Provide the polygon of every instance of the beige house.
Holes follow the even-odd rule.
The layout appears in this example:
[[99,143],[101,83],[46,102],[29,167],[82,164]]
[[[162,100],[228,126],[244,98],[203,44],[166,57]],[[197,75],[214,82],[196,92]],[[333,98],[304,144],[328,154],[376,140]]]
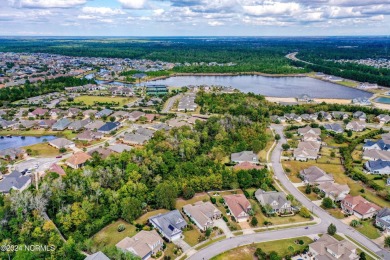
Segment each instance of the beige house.
[[116,247],[125,252],[130,252],[138,256],[143,260],[149,259],[153,255],[162,249],[163,244],[163,240],[157,232],[156,230],[146,231],[142,230],[134,236],[130,238],[131,237],[126,237],[122,240],[116,244]]
[[77,169],[83,167],[86,162],[90,159],[92,158],[89,154],[82,152],[78,152],[74,154],[68,159],[67,159],[65,163],[70,167],[74,169]]
[[317,260],[330,259],[342,259],[355,260],[359,259],[357,252],[357,247],[347,240],[343,240],[339,241],[333,237],[327,234],[323,234],[318,240],[310,244],[309,245],[309,252],[313,255],[313,259]]
[[214,224],[213,220],[221,218],[221,211],[214,206],[211,202],[205,202],[199,201],[201,202],[198,202],[193,205],[190,204],[183,207],[183,211],[187,216],[193,220],[200,230],[205,231],[209,228],[213,228]]
[[234,194],[232,195],[228,195],[223,197],[226,205],[227,205],[231,213],[234,217],[237,222],[243,222],[248,220],[249,218],[249,214],[248,214],[251,209],[251,205],[247,198],[242,194]]
[[343,200],[350,191],[350,189],[348,185],[347,184],[343,185],[337,183],[329,182],[323,182],[318,185],[318,188],[325,193],[325,196],[330,198],[335,201],[338,201]]

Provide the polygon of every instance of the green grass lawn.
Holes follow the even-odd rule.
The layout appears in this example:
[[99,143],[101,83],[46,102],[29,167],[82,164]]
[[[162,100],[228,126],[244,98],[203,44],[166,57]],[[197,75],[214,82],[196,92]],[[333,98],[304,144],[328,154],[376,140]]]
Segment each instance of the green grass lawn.
[[321,156],[321,157],[317,159],[317,163],[326,164],[334,164],[338,165],[342,163],[341,162],[340,158],[336,157],[333,158],[329,156]]
[[338,208],[335,208],[331,209],[324,209],[334,217],[338,219],[342,219],[345,218],[344,213],[342,213],[342,211]]
[[[291,253],[288,248],[291,246],[296,250],[301,250],[313,241],[307,237],[300,237],[298,238],[286,239],[282,240],[259,243],[240,247],[230,250],[212,258],[212,260],[228,260],[232,259],[237,260],[254,260],[254,254],[255,250],[259,247],[268,254],[273,251],[277,252],[279,256],[283,257]],[[304,240],[304,245],[299,245],[294,242],[298,239]]]
[[310,194],[306,194],[305,189],[306,191],[306,186],[302,186],[297,188],[308,198],[312,201],[315,201],[320,199],[316,193],[312,192]]
[[366,236],[371,239],[375,239],[379,237],[381,235],[378,229],[374,227],[373,222],[372,220],[368,220],[364,221],[359,221],[361,222],[361,226],[354,228]]
[[199,243],[198,238],[199,238],[201,234],[197,227],[194,224],[192,230],[184,231],[183,232],[184,237],[184,241],[190,245],[191,247],[194,246]]
[[86,106],[87,105],[94,105],[95,102],[107,103],[112,102],[119,102],[119,106],[122,106],[127,104],[135,100],[135,98],[133,97],[121,97],[103,96],[79,96],[74,99],[74,102],[78,103],[80,102],[84,102]]
[[[41,143],[37,144],[24,147],[24,149],[31,149],[33,153],[33,156],[42,157],[54,157],[60,155],[59,149],[55,148],[51,146],[47,143]],[[38,153],[36,154],[36,156],[34,152]]]
[[188,200],[183,200],[185,199],[180,198],[176,200],[176,209],[181,210],[183,206],[190,204],[193,204],[200,201],[210,201],[210,198],[208,194],[206,193],[198,193],[200,194],[196,194],[193,198]]
[[[131,237],[135,235],[136,234],[136,230],[135,226],[132,225],[123,220],[119,220],[105,227],[92,237],[92,239],[95,244],[98,248],[102,248],[105,246],[113,246],[115,245],[124,238],[127,237]],[[120,223],[121,224],[125,225],[126,229],[124,231],[120,232],[116,231]]]
[[169,211],[170,210],[162,209],[158,209],[160,210],[156,210],[148,212],[143,215],[136,220],[135,222],[139,224],[146,224],[149,218],[156,215],[165,213]]
[[266,131],[266,132],[268,140],[266,145],[265,149],[261,150],[258,154],[259,161],[262,162],[266,162],[266,157],[267,153],[271,148],[274,142],[274,138],[270,129],[268,127]]

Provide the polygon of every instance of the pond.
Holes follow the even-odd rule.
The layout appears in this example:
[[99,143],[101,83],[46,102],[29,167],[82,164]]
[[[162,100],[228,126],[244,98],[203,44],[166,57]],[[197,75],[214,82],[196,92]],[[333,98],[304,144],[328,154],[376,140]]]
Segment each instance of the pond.
[[50,135],[49,135],[47,136],[36,137],[32,136],[9,136],[11,137],[4,136],[0,136],[0,150],[4,150],[10,148],[20,148],[20,147],[32,145],[52,140],[58,137]]
[[329,82],[323,81],[308,77],[270,77],[254,75],[244,75],[240,76],[178,76],[149,82],[145,84],[159,84],[176,87],[180,87],[192,85],[216,85],[236,88],[244,92],[251,92],[265,96],[278,97],[297,97],[303,94],[307,94],[313,98],[327,98],[350,99],[361,97],[372,97],[371,93],[356,89],[343,86]]
[[379,103],[390,104],[390,98],[388,97],[379,97],[374,100],[374,101]]

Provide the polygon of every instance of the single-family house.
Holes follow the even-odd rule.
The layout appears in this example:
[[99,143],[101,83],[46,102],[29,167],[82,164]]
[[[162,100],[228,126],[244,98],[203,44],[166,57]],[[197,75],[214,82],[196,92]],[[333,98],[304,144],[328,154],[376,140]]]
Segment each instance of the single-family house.
[[24,149],[18,148],[7,148],[9,149],[0,150],[0,158],[5,160],[9,160],[22,159],[26,156],[26,152]]
[[199,201],[193,205],[191,204],[186,205],[183,207],[183,211],[197,226],[201,231],[205,231],[209,228],[212,228],[214,225],[214,219],[220,219],[222,214],[220,210],[215,207],[211,202],[205,202]]
[[10,173],[11,174],[3,175],[0,172],[0,192],[3,193],[10,193],[11,190],[15,190],[22,191],[29,187],[31,183],[31,177],[26,175],[24,175],[20,172],[15,170]]
[[290,113],[292,114],[285,114],[284,117],[285,117],[287,121],[291,121],[302,122],[302,118],[301,116],[294,113]]
[[131,111],[133,112],[129,113],[128,118],[129,121],[134,122],[140,119],[140,117],[145,116],[145,113],[140,111]]
[[281,192],[273,191],[265,191],[261,189],[258,189],[255,193],[255,197],[264,208],[267,209],[266,205],[270,205],[268,214],[277,214],[291,212],[293,211],[293,207],[291,206],[291,202],[287,199],[285,193]]
[[149,223],[160,232],[160,234],[164,237],[169,241],[174,241],[178,239],[180,239],[182,233],[182,229],[186,227],[187,223],[178,210],[175,210],[162,214],[157,215],[150,218],[149,219]]
[[386,161],[390,161],[390,151],[388,150],[383,150],[371,149],[367,150],[367,149],[363,151],[363,159],[368,160],[375,161],[379,160]]
[[89,151],[88,154],[91,156],[93,156],[94,153],[97,153],[102,159],[106,159],[107,157],[113,153],[113,151],[109,149],[105,148],[100,148],[100,147]]
[[48,109],[38,108],[36,109],[29,114],[29,116],[36,117],[44,116],[45,114],[49,112]]
[[380,122],[381,123],[385,123],[383,124],[390,122],[390,115],[386,114],[381,114],[376,117]]
[[259,170],[264,169],[264,166],[251,163],[246,161],[247,162],[242,162],[237,164],[233,166],[233,170],[237,171],[242,170],[252,170],[254,169]]
[[371,149],[381,150],[385,151],[390,150],[390,140],[386,139],[380,139],[382,140],[374,141],[368,140],[363,146],[363,150],[373,150]]
[[227,195],[223,197],[225,203],[228,207],[232,215],[235,219],[235,221],[239,222],[243,222],[248,220],[249,218],[249,212],[251,209],[251,205],[247,198],[242,194],[233,194],[231,195]]
[[321,139],[320,136],[312,133],[307,133],[303,135],[301,140],[304,142],[314,142],[321,143]]
[[330,198],[335,201],[339,201],[343,200],[350,191],[350,189],[348,185],[347,184],[343,185],[337,183],[329,182],[331,181],[327,182],[322,182],[317,186],[323,193],[324,191],[325,196]]
[[62,131],[66,129],[72,122],[67,118],[62,118],[52,125],[52,130],[55,131]]
[[311,134],[313,134],[319,136],[321,135],[321,130],[318,128],[313,128],[309,126],[305,126],[307,127],[300,128],[297,130],[299,135],[303,136],[310,133]]
[[116,247],[125,252],[130,252],[135,255],[139,257],[143,260],[147,260],[153,255],[155,255],[158,251],[162,250],[163,244],[163,240],[158,233],[154,230],[148,231],[143,230],[138,233],[132,237],[126,237],[116,244]]
[[321,143],[317,141],[302,141],[298,143],[298,148],[294,149],[293,155],[296,161],[297,160],[303,161],[310,160],[314,160],[318,158],[318,153],[321,146]]
[[83,141],[87,141],[89,142],[94,140],[98,140],[102,138],[104,135],[103,133],[90,131],[91,130],[85,130],[85,131],[79,134],[74,138],[77,140]]
[[66,175],[66,173],[62,167],[55,163],[54,163],[49,167],[48,172],[53,172],[59,174],[61,176]]
[[390,161],[382,161],[380,158],[379,160],[373,161],[368,161],[365,163],[365,167],[367,170],[368,171],[373,174],[390,174]]
[[67,116],[69,117],[73,117],[77,116],[82,113],[82,110],[78,108],[70,108],[69,107]]
[[126,144],[135,145],[143,145],[148,141],[152,138],[151,137],[144,135],[136,133],[133,133],[129,134],[125,134],[122,139],[122,142]]
[[360,258],[357,252],[357,247],[346,239],[339,241],[335,238],[327,234],[323,234],[319,239],[309,245],[309,251],[312,255],[312,259],[317,260],[331,260],[335,259],[356,260],[360,259]]
[[305,183],[312,184],[319,184],[325,182],[334,182],[334,179],[332,175],[330,174],[328,174],[324,171],[316,166],[311,166],[311,167],[301,170],[299,174]]
[[319,113],[318,111],[318,118],[321,118],[328,121],[332,120],[332,114],[329,113],[324,111],[320,111]]
[[103,252],[99,251],[91,255],[89,255],[83,260],[110,260]]
[[345,112],[334,111],[333,113],[332,111],[332,115],[333,119],[338,120],[344,120],[349,118],[349,114]]
[[348,214],[354,215],[362,219],[370,218],[376,215],[381,208],[375,204],[368,201],[361,196],[352,196],[348,194],[341,202],[341,207],[342,211]]
[[85,118],[90,118],[90,117],[95,115],[98,111],[96,110],[84,110],[82,113]]
[[100,120],[95,120],[97,121],[94,121],[90,123],[84,127],[85,129],[92,130],[94,131],[98,129],[104,125],[105,125],[105,122],[104,122]]
[[65,162],[68,166],[74,169],[78,169],[84,166],[84,165],[88,160],[92,158],[89,154],[82,152],[77,152],[74,154],[68,159]]
[[376,222],[375,220],[376,226],[377,226],[383,229],[385,234],[390,234],[390,208],[384,208],[379,211],[378,212],[376,216]]
[[259,161],[257,155],[252,151],[241,151],[243,152],[233,153],[231,155],[231,161],[236,163],[249,162],[255,164],[259,163]]
[[343,127],[341,127],[343,126],[337,123],[333,123],[331,124],[325,124],[324,127],[327,131],[338,133],[343,133],[344,131]]
[[366,121],[367,117],[367,116],[364,112],[360,111],[355,111],[357,112],[353,113],[353,118],[357,119],[361,121]]
[[131,151],[132,147],[124,144],[113,144],[115,145],[111,145],[106,148],[116,153],[121,153],[127,151]]
[[104,109],[96,113],[95,116],[97,118],[107,117],[111,115],[114,111],[110,109],[106,109],[108,108]]
[[82,130],[84,127],[90,123],[91,123],[91,121],[88,117],[87,119],[81,120],[77,120],[73,122],[70,124],[69,124],[68,128],[69,130],[78,131]]
[[109,134],[113,131],[117,130],[120,126],[120,123],[118,122],[107,122],[107,123],[100,127],[97,131],[104,134]]
[[58,149],[65,148],[73,148],[75,147],[75,143],[67,139],[63,138],[56,138],[58,139],[54,139],[48,142],[49,144],[50,145]]
[[53,128],[51,127],[55,124],[56,120],[48,119],[46,120],[42,120],[38,121],[37,127],[39,128],[43,128],[46,129]]
[[349,130],[356,132],[359,132],[364,131],[365,127],[366,129],[366,125],[364,121],[353,121],[349,122],[346,126],[346,129]]

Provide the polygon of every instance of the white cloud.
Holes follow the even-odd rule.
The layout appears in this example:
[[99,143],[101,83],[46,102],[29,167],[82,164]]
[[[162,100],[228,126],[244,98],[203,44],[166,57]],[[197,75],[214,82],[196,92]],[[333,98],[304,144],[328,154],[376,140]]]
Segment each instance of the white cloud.
[[88,1],[86,0],[8,0],[8,1],[11,6],[23,8],[68,8],[78,6],[86,3]]
[[147,0],[118,0],[122,5],[123,8],[134,9],[141,9],[145,7],[146,5]]
[[220,26],[224,25],[224,23],[219,21],[210,21],[209,20],[208,25],[213,26]]
[[164,9],[155,9],[154,11],[153,9],[153,13],[155,16],[159,16],[161,15],[166,11]]
[[125,12],[123,10],[119,9],[114,9],[107,7],[83,7],[82,10],[83,13],[89,14],[106,15],[114,15],[125,14]]
[[243,6],[244,10],[247,14],[257,16],[279,15],[287,14],[290,15],[298,13],[302,10],[299,4],[294,2],[285,3],[272,1],[265,1],[262,5]]

